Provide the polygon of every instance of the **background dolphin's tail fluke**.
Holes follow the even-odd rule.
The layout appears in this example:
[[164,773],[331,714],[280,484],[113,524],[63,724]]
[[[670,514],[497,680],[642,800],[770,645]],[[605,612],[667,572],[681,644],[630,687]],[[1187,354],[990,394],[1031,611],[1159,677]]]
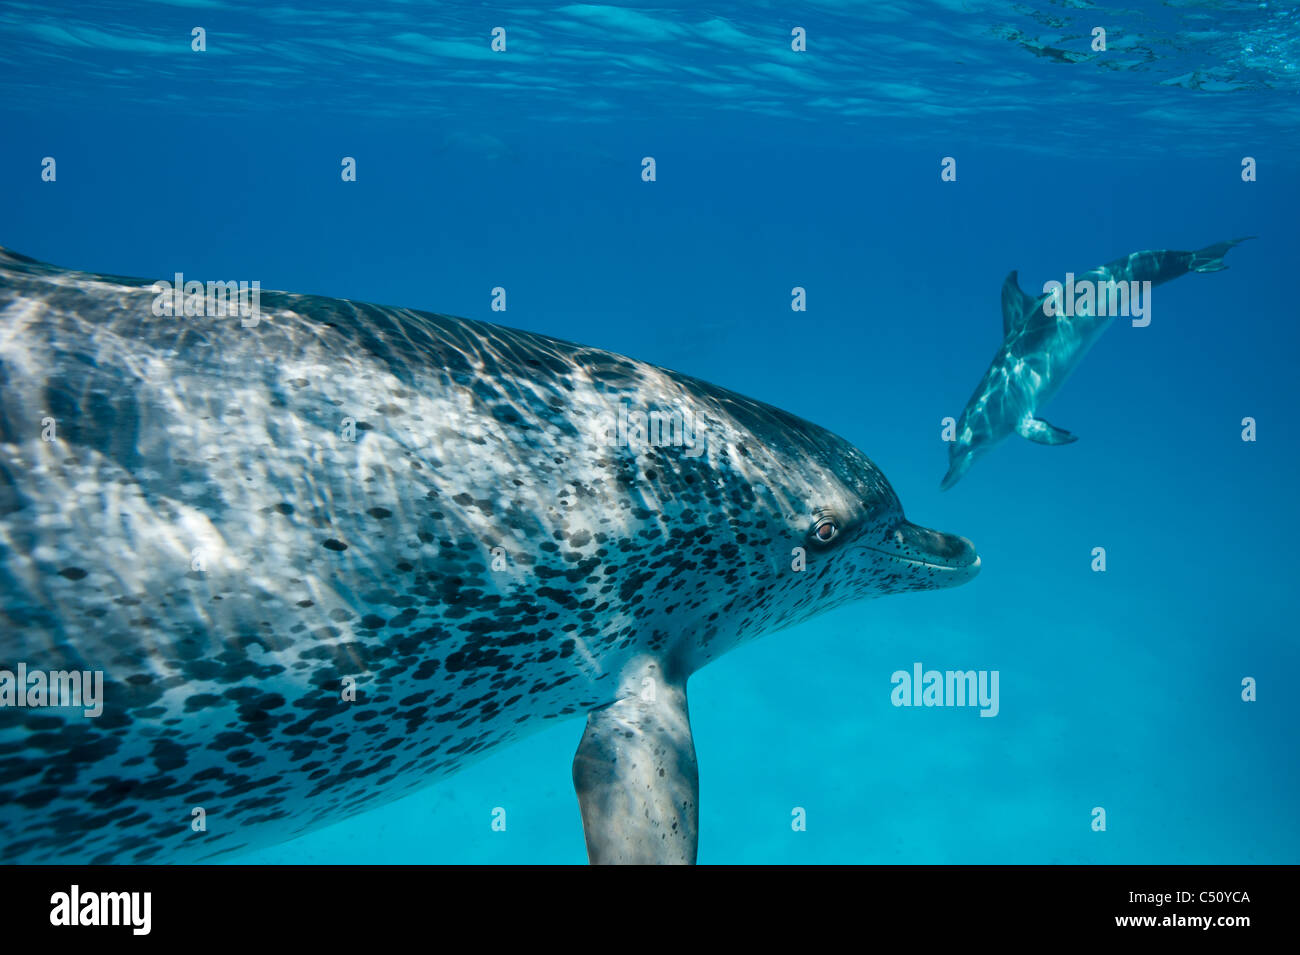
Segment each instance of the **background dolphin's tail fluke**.
[[1216,272],[1227,268],[1222,259],[1231,248],[1256,236],[1249,236],[1232,240],[1218,243],[1204,248],[1193,253],[1189,271],[1204,272]]

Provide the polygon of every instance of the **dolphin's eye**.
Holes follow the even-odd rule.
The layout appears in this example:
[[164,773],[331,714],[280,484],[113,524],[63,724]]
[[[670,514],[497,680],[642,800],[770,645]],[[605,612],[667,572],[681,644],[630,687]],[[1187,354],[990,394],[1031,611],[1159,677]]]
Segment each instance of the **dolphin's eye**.
[[822,514],[817,517],[813,528],[812,535],[817,542],[824,544],[828,543],[836,537],[839,531],[839,525],[833,516]]

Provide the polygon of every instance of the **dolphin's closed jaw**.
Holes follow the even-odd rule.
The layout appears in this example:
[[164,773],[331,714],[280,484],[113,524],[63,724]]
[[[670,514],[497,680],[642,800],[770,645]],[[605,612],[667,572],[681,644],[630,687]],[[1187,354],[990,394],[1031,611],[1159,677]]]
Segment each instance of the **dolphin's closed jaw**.
[[936,588],[956,586],[972,579],[980,570],[980,559],[972,543],[966,538],[925,528],[901,518],[889,531],[878,546],[870,546],[869,549],[888,556],[899,563],[924,573],[929,584]]

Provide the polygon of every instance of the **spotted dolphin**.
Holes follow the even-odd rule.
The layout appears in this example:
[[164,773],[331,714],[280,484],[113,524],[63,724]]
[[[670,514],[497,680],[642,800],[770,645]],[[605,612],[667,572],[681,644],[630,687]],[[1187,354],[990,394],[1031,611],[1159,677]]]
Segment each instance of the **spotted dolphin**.
[[[280,841],[429,785],[523,735],[571,715],[588,721],[572,768],[591,862],[694,862],[699,779],[685,695],[688,676],[736,646],[855,599],[954,586],[975,576],[980,561],[969,541],[910,524],[885,475],[849,442],[798,417],[707,383],[609,352],[476,321],[308,295],[264,292],[238,310],[208,289],[62,270],[0,249],[0,861],[139,862],[205,860]],[[90,715],[91,674],[102,680],[98,715]]]
[[1069,284],[1049,283],[1043,295],[1031,296],[1019,288],[1017,271],[1012,271],[1004,281],[1001,297],[1004,338],[988,369],[956,423],[954,440],[949,443],[949,467],[940,488],[950,489],[979,457],[1013,432],[1045,445],[1067,444],[1078,438],[1038,417],[1038,412],[1053,396],[1116,316],[1116,305],[1141,301],[1150,288],[1192,272],[1216,272],[1227,268],[1222,259],[1228,250],[1250,237],[1214,244],[1195,252],[1167,250],[1139,251],[1067,280]]

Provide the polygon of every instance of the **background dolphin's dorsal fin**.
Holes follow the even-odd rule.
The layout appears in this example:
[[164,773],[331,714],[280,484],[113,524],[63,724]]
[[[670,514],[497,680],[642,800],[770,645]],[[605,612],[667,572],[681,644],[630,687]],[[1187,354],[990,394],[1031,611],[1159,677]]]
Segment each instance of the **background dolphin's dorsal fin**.
[[1021,290],[1018,284],[1018,270],[1012,270],[1004,280],[1001,296],[1004,335],[1008,335],[1022,323],[1024,319],[1036,306],[1036,300]]

